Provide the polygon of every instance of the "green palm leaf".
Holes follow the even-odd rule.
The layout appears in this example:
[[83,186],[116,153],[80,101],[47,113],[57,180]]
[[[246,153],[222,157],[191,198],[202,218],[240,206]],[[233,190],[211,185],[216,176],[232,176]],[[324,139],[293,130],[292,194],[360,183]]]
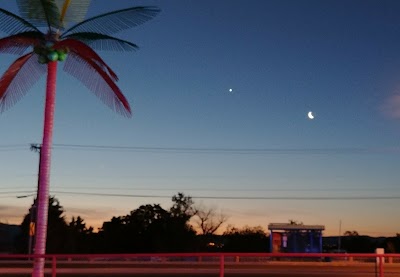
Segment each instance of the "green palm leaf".
[[57,29],[61,29],[63,27],[60,18],[61,18],[60,13],[59,7],[57,5],[54,0],[17,0],[17,2],[21,16],[28,19],[32,23],[40,27],[52,27]]
[[130,8],[119,10],[93,17],[82,22],[76,25],[65,31],[61,37],[65,36],[68,33],[75,32],[86,32],[99,33],[107,35],[113,34],[130,28],[142,24],[156,16],[161,10],[156,7],[133,7]]
[[74,33],[70,35],[65,36],[64,38],[72,38],[83,42],[88,45],[92,48],[96,50],[104,50],[109,51],[107,50],[120,51],[133,51],[139,48],[136,44],[120,39],[106,35],[102,34],[86,32],[81,32],[79,33]]
[[32,31],[39,32],[39,30],[34,26],[30,23],[24,19],[10,12],[0,8],[0,30],[10,35],[13,35],[22,32],[27,32]]

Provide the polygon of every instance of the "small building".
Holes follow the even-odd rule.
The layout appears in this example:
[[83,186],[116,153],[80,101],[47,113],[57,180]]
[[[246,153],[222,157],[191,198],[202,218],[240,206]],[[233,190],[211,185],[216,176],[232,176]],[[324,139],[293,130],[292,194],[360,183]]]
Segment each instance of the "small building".
[[267,226],[270,232],[270,253],[322,253],[322,231],[325,230],[325,226],[321,225],[308,225],[293,223],[272,223]]

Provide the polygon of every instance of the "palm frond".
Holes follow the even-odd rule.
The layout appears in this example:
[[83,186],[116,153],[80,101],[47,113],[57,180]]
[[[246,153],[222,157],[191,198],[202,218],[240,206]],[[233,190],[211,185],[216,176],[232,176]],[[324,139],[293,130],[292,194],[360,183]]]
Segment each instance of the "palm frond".
[[92,48],[96,50],[100,50],[125,51],[133,51],[139,48],[136,44],[117,38],[102,34],[86,32],[81,32],[79,33],[75,33],[65,36],[65,38],[70,38],[78,40],[88,45]]
[[23,18],[27,18],[30,22],[40,27],[52,27],[60,30],[63,26],[60,20],[61,17],[59,8],[54,0],[17,0],[17,4],[20,12]]
[[28,32],[24,32],[14,35],[13,35],[3,38],[0,39],[0,53],[5,53],[22,55],[28,48],[37,45],[44,39],[44,35],[40,32],[32,31]]
[[131,109],[127,100],[113,80],[110,77],[96,62],[79,53],[71,52],[68,57],[65,63],[64,70],[75,78],[79,80],[103,102],[113,110],[125,116],[130,117],[131,115]]
[[0,8],[0,31],[2,31],[10,35],[16,34],[22,32],[34,31],[39,32],[39,30],[33,25],[24,19],[6,10]]
[[56,0],[56,3],[60,9],[61,13],[60,17],[60,21],[65,23],[74,22],[79,22],[83,21],[87,13],[91,0]]
[[6,110],[12,106],[21,99],[46,71],[46,66],[38,63],[34,54],[31,52],[17,59],[8,69],[3,75],[0,80],[0,113]]
[[122,31],[144,23],[149,20],[155,17],[161,10],[156,7],[134,7],[130,8],[114,11],[90,18],[76,25],[65,31],[61,37],[62,37],[68,33],[74,32],[88,32],[99,33],[107,35],[114,34],[120,31]]
[[114,81],[118,81],[118,78],[114,71],[108,66],[96,52],[87,45],[84,43],[74,39],[70,38],[57,42],[53,47],[53,48],[57,50],[68,49],[72,52],[78,54],[79,56],[83,56],[87,58],[86,59],[94,61],[98,65],[106,72],[107,72]]

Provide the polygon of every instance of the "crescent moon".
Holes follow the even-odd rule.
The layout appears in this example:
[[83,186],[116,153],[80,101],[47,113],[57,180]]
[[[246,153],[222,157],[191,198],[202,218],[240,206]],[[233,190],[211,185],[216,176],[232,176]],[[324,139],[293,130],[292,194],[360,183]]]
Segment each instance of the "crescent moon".
[[312,111],[309,111],[307,115],[309,119],[314,119],[314,114],[313,116]]

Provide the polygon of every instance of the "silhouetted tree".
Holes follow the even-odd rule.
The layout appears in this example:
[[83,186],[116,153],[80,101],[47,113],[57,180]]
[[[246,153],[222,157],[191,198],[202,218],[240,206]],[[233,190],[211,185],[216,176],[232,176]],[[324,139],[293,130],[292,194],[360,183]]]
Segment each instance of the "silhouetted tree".
[[149,204],[140,206],[139,208],[131,211],[128,215],[120,217],[113,217],[110,222],[104,222],[99,234],[103,247],[103,251],[108,252],[178,252],[191,250],[195,240],[195,233],[192,228],[188,223],[191,216],[191,208],[193,203],[190,197],[180,193],[172,198],[174,203],[169,211],[165,210],[158,204]]
[[253,227],[249,227],[247,226],[240,229],[230,226],[226,230],[223,235],[224,239],[224,244],[223,251],[230,252],[265,252],[269,251],[269,238],[261,226]]
[[79,216],[77,217],[72,217],[71,221],[68,225],[68,243],[66,248],[67,252],[72,253],[89,253],[93,252],[94,248],[93,243],[94,245],[93,236],[93,227],[86,228],[86,224],[82,218]]
[[356,231],[346,231],[344,234],[344,236],[359,236],[359,233]]
[[129,244],[134,247],[140,252],[149,252],[162,251],[166,248],[164,241],[166,239],[165,235],[165,231],[168,218],[168,212],[165,210],[158,204],[152,205],[148,204],[141,206],[137,209],[133,211],[127,216],[125,218],[127,226],[131,234],[134,234],[133,241],[128,240]]
[[168,250],[172,252],[180,252],[193,251],[196,237],[196,233],[193,229],[189,222],[195,211],[193,207],[194,203],[190,196],[186,196],[182,193],[178,193],[172,197],[173,204],[170,211],[166,232],[169,240]]
[[[68,235],[68,229],[65,217],[63,208],[55,197],[49,197],[48,223],[47,236],[46,253],[64,253],[66,249],[66,239]],[[22,234],[19,239],[18,246],[18,252],[23,253],[28,253],[29,230],[29,226],[31,221],[31,217],[35,218],[34,217],[35,209],[31,208],[28,214],[25,215],[22,223],[21,224]]]
[[102,228],[99,229],[98,239],[99,241],[97,252],[101,252],[110,253],[114,252],[117,253],[123,253],[127,252],[127,246],[125,242],[125,238],[128,234],[126,223],[123,217],[113,217],[110,221],[103,223]]
[[397,233],[395,237],[392,237],[386,238],[385,243],[385,252],[390,253],[400,253],[400,237]]
[[342,239],[342,248],[347,250],[350,253],[373,253],[377,247],[383,247],[378,240],[375,239],[368,236],[364,236],[360,235],[357,231],[346,231],[343,238]]
[[173,196],[172,199],[173,203],[174,203],[170,210],[171,217],[178,218],[182,218],[187,222],[195,213],[193,206],[194,203],[191,196],[186,196],[182,193],[178,193],[178,194]]

